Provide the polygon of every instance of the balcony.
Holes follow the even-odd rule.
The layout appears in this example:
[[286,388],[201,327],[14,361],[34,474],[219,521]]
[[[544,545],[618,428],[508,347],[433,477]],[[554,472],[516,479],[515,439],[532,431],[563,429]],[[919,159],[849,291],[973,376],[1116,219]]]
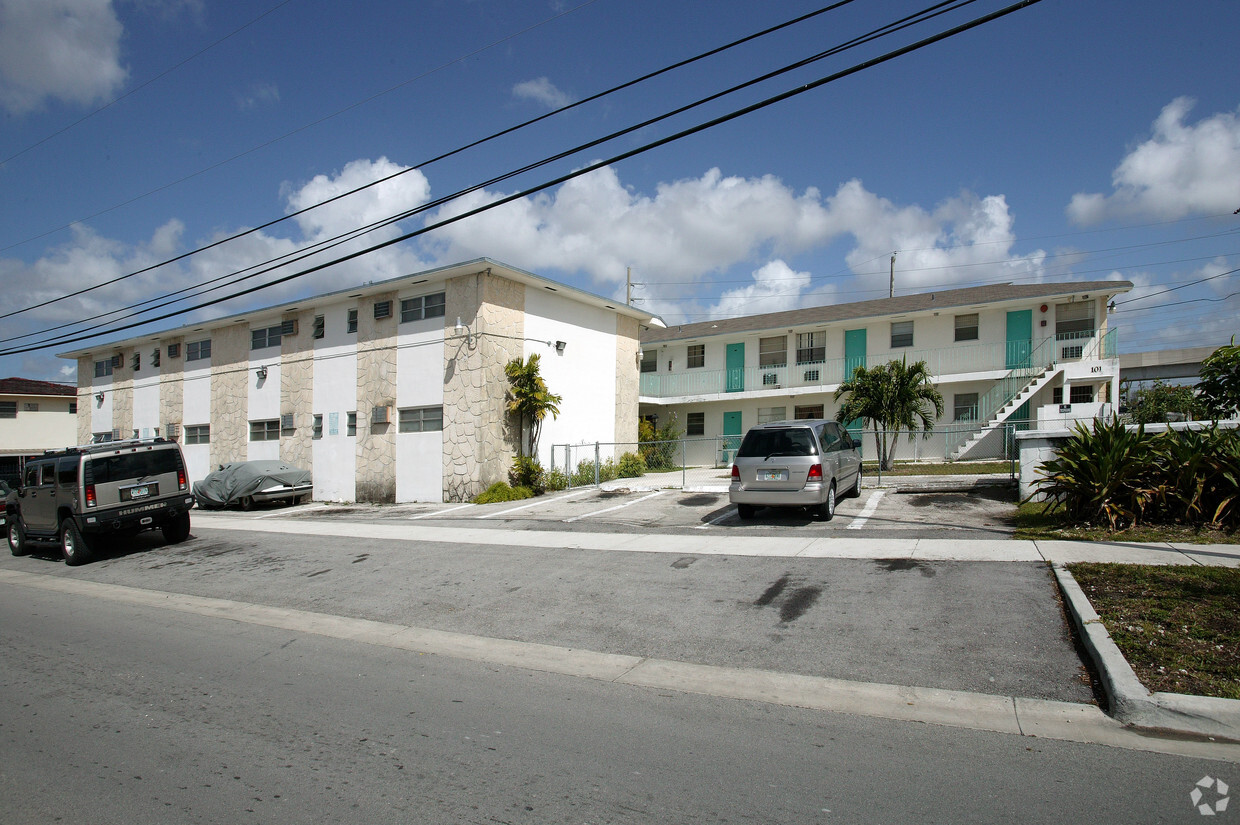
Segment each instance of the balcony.
[[1116,359],[1118,355],[1116,330],[1065,334],[1033,343],[1022,342],[960,345],[946,348],[901,350],[858,358],[841,358],[765,367],[748,367],[730,370],[691,369],[668,373],[645,373],[640,375],[640,396],[644,398],[674,398],[725,395],[737,392],[753,393],[804,388],[813,391],[833,391],[845,378],[845,372],[862,365],[871,368],[905,356],[910,362],[925,360],[936,382],[955,375],[993,372],[1002,373],[1027,364],[1030,359],[1047,357],[1052,362]]

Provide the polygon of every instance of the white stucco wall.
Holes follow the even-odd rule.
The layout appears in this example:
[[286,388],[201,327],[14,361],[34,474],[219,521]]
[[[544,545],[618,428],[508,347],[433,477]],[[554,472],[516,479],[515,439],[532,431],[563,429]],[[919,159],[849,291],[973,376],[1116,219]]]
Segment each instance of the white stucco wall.
[[[281,384],[280,367],[280,350],[279,346],[250,351],[250,369],[245,378],[247,389],[247,418],[249,422],[280,419]],[[267,441],[249,441],[247,445],[247,460],[280,460],[280,445],[278,440]],[[268,376],[264,379],[257,378],[257,370],[265,366]],[[260,326],[272,326],[273,322]]]
[[[356,334],[346,333],[347,310],[355,305],[351,302],[323,308],[322,313],[325,317],[325,337],[314,341],[315,362],[312,413],[323,417],[323,436],[312,442],[312,473],[315,487],[314,496],[316,500],[339,501],[354,501],[356,497],[356,438],[347,436],[347,412],[357,410],[357,375]],[[364,422],[369,415],[369,410],[359,416]],[[334,415],[335,431],[331,431]]]
[[141,438],[155,438],[157,431],[160,436],[165,435],[160,418],[159,368],[151,367],[148,363],[144,363],[143,368],[135,373],[133,384],[133,427]]
[[[397,409],[439,406],[443,405],[444,357],[444,318],[431,318],[399,325],[397,343]],[[443,432],[401,433],[396,423],[396,502],[427,501],[440,502],[443,498]]]
[[[70,396],[46,396],[2,395],[0,399],[16,403],[17,418],[0,420],[0,450],[9,453],[27,452],[36,453],[50,449],[56,449],[74,445],[78,440],[76,415],[69,413],[69,405],[76,399]],[[34,411],[25,409],[28,404],[35,404],[39,408]]]
[[[532,352],[540,355],[542,376],[551,392],[562,396],[559,419],[544,419],[538,446],[538,458],[545,468],[551,465],[551,445],[614,440],[616,393],[616,315],[608,310],[586,306],[537,287],[528,287],[525,300],[525,338],[524,352],[527,358]],[[555,347],[546,345],[559,340],[566,343],[564,354],[557,354]]]
[[183,362],[183,380],[182,445],[191,482],[201,480],[214,468],[210,464],[210,445],[185,445],[184,440],[184,425],[211,425],[211,384],[210,359]]

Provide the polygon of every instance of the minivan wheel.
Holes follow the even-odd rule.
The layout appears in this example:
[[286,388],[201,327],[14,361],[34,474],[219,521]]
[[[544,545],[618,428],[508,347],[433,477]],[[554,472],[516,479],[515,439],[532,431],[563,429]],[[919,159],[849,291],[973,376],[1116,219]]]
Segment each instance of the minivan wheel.
[[755,506],[741,503],[737,505],[737,513],[740,519],[745,520],[749,520],[753,518],[755,514]]
[[189,537],[191,526],[189,512],[182,512],[162,525],[161,529],[166,542],[170,544],[176,544],[184,541]]
[[8,533],[8,541],[12,555],[17,556],[23,556],[29,554],[29,548],[26,541],[25,532],[18,517],[14,515],[10,515],[11,521],[9,522]]
[[831,481],[826,500],[817,507],[817,515],[824,521],[830,521],[834,516],[836,501],[836,489],[835,482]]
[[91,560],[91,547],[72,518],[66,518],[61,524],[61,540],[62,554],[66,563],[71,566],[83,565]]

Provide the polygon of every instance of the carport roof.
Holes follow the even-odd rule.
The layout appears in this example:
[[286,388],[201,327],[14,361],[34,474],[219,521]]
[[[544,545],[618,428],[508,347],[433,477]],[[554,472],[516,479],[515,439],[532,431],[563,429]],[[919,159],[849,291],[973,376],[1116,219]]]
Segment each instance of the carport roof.
[[935,310],[998,304],[1010,302],[1104,294],[1108,296],[1129,291],[1134,286],[1129,280],[1024,284],[1007,283],[922,293],[850,303],[804,308],[780,312],[746,316],[642,330],[641,342],[645,344],[697,338],[830,323]]

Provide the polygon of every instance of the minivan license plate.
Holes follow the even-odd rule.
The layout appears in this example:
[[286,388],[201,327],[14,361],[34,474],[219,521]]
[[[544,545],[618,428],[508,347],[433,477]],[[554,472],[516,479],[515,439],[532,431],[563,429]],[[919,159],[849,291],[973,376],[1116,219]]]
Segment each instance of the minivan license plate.
[[758,481],[782,481],[787,479],[786,471],[780,470],[766,470],[758,472]]

